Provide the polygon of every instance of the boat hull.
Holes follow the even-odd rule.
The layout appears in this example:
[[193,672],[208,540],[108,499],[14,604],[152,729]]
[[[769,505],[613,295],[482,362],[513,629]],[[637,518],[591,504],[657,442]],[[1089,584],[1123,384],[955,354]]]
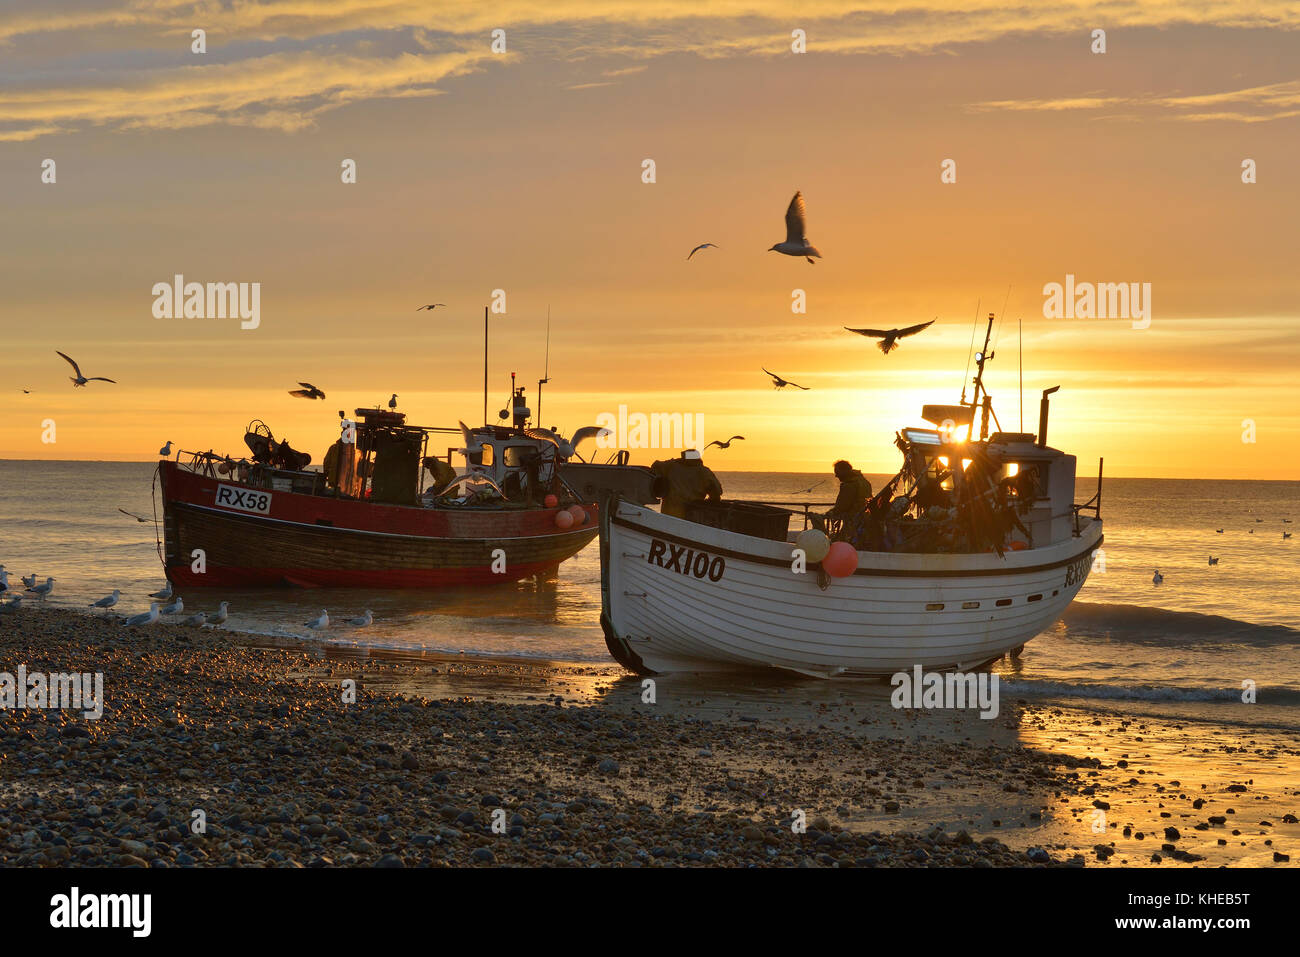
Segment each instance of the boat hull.
[[704,526],[610,499],[601,520],[602,623],[611,655],[637,673],[777,668],[820,677],[848,674],[884,676],[920,666],[927,670],[969,670],[1014,650],[1055,622],[1084,584],[1102,537],[1101,521],[1083,521],[1080,536],[1048,547],[996,555],[861,553],[857,573],[819,586],[819,566],[812,564],[802,574],[793,570],[793,546]]
[[586,546],[597,534],[595,505],[583,506],[589,515],[583,524],[561,532],[555,525],[555,509],[433,509],[383,505],[251,487],[202,476],[167,462],[160,465],[164,508],[164,561],[167,578],[179,587],[256,587],[261,586],[423,588],[456,585],[487,585],[516,581],[554,568]]

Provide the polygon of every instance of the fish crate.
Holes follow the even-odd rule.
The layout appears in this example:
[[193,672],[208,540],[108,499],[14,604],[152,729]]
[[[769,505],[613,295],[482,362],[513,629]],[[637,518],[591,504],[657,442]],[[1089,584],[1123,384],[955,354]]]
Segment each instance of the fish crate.
[[791,513],[785,509],[758,503],[725,501],[718,503],[706,502],[688,504],[685,515],[687,520],[700,524],[754,537],[783,542],[787,540]]
[[324,476],[322,472],[308,471],[293,471],[267,468],[263,470],[264,487],[276,491],[315,495],[324,494]]

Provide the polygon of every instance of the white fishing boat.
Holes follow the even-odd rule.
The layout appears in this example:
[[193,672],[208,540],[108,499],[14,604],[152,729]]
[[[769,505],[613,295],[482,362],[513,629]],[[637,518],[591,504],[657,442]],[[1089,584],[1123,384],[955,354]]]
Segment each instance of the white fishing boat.
[[1076,458],[1046,445],[1050,389],[1042,397],[1038,435],[989,430],[992,405],[982,381],[988,334],[969,402],[923,408],[922,417],[936,428],[904,428],[896,438],[905,466],[873,501],[867,524],[878,549],[838,545],[834,563],[818,554],[828,543],[814,530],[793,534],[789,509],[758,502],[703,503],[678,518],[609,494],[600,508],[603,628],[611,655],[638,674],[773,668],[824,678],[840,675],[889,675],[914,668],[967,671],[1012,653],[1056,621],[1083,586],[1102,540],[1100,462],[1096,494],[1086,503],[1074,504]]

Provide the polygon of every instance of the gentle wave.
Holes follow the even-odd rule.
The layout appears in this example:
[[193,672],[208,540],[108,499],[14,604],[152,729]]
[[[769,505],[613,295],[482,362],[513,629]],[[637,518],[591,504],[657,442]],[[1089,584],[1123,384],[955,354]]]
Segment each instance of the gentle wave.
[[[1001,695],[1026,695],[1111,700],[1127,700],[1157,702],[1209,702],[1242,703],[1242,689],[1238,687],[1188,687],[1145,685],[1086,684],[1052,680],[1012,679],[1002,678],[999,683]],[[1295,707],[1300,705],[1300,690],[1282,687],[1265,686],[1256,689],[1256,702],[1260,704]]]
[[1070,632],[1137,643],[1167,645],[1217,643],[1255,646],[1259,647],[1300,643],[1300,629],[1281,625],[1263,625],[1223,616],[1193,612],[1174,611],[1146,606],[1116,603],[1091,603],[1075,601],[1060,618]]

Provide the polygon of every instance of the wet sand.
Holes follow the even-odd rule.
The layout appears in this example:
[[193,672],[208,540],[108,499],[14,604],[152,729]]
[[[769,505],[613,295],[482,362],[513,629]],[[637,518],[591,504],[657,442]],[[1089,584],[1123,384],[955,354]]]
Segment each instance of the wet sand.
[[[691,865],[752,866],[1152,866],[1287,865],[1300,840],[1297,740],[1292,732],[1264,729],[1228,736],[1213,722],[1127,715],[1122,709],[1004,698],[998,718],[983,721],[973,712],[894,710],[885,683],[746,676],[663,676],[649,687],[617,666],[374,652],[165,625],[125,630],[112,620],[59,609],[28,608],[0,618],[0,671],[104,672],[106,713],[96,722],[69,711],[0,710],[0,863],[11,865],[244,866]],[[357,680],[356,703],[342,702],[343,680]],[[192,833],[195,809],[206,816],[206,834]]]

